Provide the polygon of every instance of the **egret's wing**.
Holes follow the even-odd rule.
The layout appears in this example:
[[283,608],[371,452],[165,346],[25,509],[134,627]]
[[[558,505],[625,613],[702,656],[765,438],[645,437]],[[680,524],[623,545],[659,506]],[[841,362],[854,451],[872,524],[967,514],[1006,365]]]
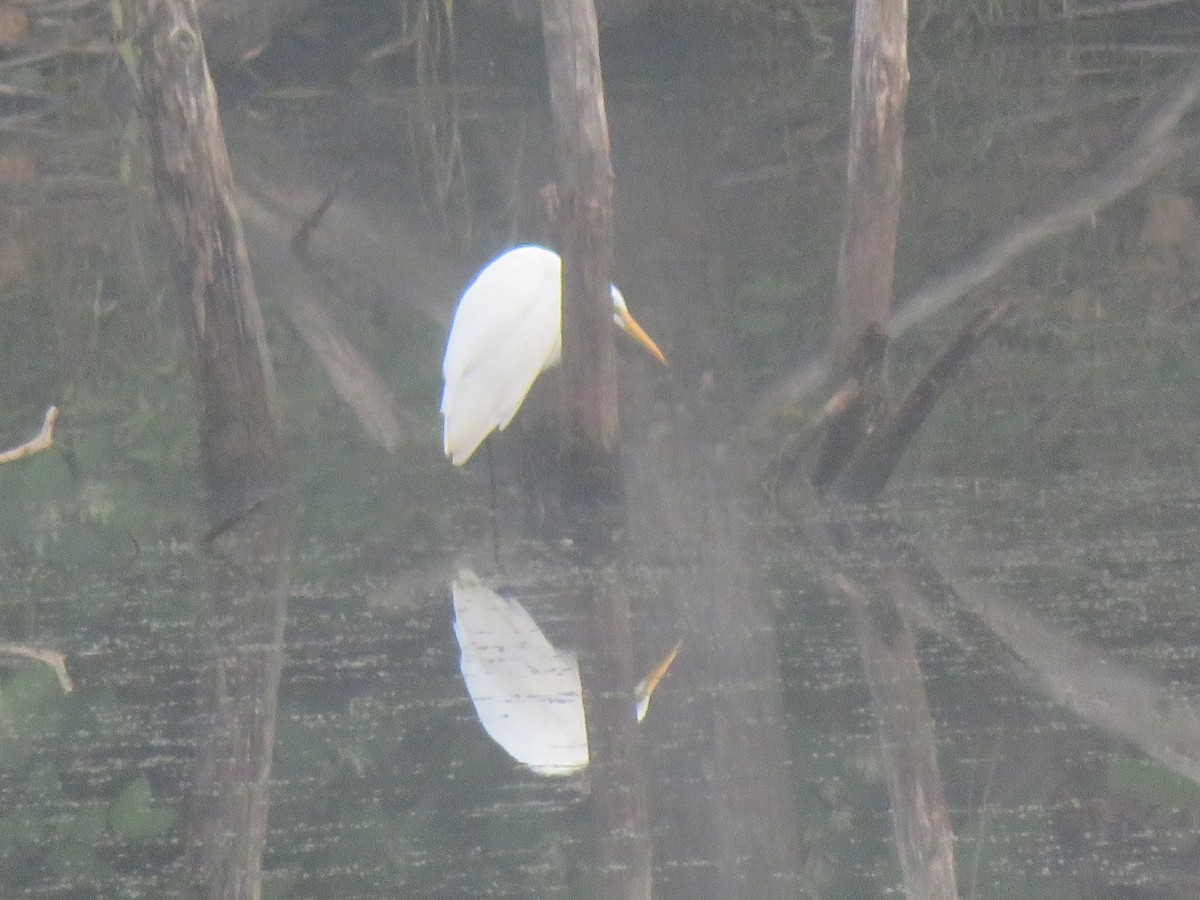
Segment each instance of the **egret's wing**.
[[452,586],[455,613],[454,630],[460,649],[460,670],[478,717],[485,730],[510,756],[542,775],[565,775],[585,767],[589,759],[579,670],[575,658],[554,648],[522,605],[489,589],[469,570],[462,570]]
[[444,419],[444,449],[455,464],[464,463],[492,430],[506,428],[540,372],[558,363],[561,352],[561,261],[557,254],[544,247],[524,246],[510,250],[485,267],[465,291],[456,310],[443,361],[444,388],[440,406]]
[[443,362],[443,372],[447,375],[466,370],[470,364],[491,341],[493,330],[513,333],[541,297],[553,292],[561,308],[561,260],[556,252],[533,244],[513,248],[500,255],[481,270],[464,292],[456,310]]

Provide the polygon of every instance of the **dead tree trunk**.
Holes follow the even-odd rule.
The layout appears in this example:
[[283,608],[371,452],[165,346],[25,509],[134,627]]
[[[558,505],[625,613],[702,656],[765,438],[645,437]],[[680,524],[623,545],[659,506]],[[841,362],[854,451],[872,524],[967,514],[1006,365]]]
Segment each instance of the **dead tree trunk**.
[[125,0],[117,8],[123,35],[134,55],[142,110],[149,134],[157,196],[168,227],[168,240],[199,401],[200,444],[212,526],[210,546],[220,557],[213,573],[209,670],[193,806],[189,816],[189,853],[204,895],[214,898],[258,898],[261,893],[261,860],[266,839],[269,777],[275,731],[277,691],[281,667],[287,556],[291,537],[290,495],[263,326],[232,194],[232,178],[193,0]]
[[135,41],[142,108],[150,135],[156,189],[171,241],[173,268],[180,291],[180,309],[189,342],[200,403],[201,452],[214,520],[223,521],[237,514],[255,491],[270,490],[283,480],[282,446],[260,311],[249,269],[238,216],[232,200],[232,179],[214,91],[208,72],[192,0],[131,0],[125,4],[130,36]]
[[885,328],[893,291],[894,259],[899,217],[904,131],[904,111],[909,74],[907,64],[907,0],[856,0],[855,15],[849,143],[847,158],[847,199],[838,270],[837,321],[832,345],[838,365],[850,356],[865,331],[872,326]]
[[593,0],[542,0],[542,18],[559,173],[556,216],[557,245],[563,258],[562,361],[562,505],[566,525],[582,555],[582,589],[591,611],[588,644],[581,660],[590,760],[590,773],[598,830],[598,855],[606,898],[650,899],[652,857],[647,826],[646,774],[633,705],[634,674],[630,606],[618,565],[617,537],[624,522],[620,460],[616,353],[609,291],[613,256],[613,177],[599,55],[598,29]]
[[[563,445],[570,466],[593,471],[593,477],[611,481],[608,492],[619,489],[619,472],[614,465],[620,439],[617,397],[616,352],[612,329],[612,309],[609,294],[613,256],[613,179],[599,57],[598,35],[594,7],[590,0],[543,3],[543,25],[559,175],[557,188],[556,239],[564,264],[562,331],[565,409]],[[591,462],[575,460],[575,456],[594,457]]]
[[[906,50],[907,0],[856,0],[846,214],[838,270],[838,316],[833,343],[835,367],[840,367],[867,344],[872,333],[885,333],[892,296],[903,162],[904,112],[908,76]],[[885,768],[898,854],[908,896],[928,900],[957,898],[949,814],[937,761],[934,727],[912,632],[897,607],[886,583],[860,584],[841,574],[830,580],[848,603],[869,689]],[[874,418],[885,403],[883,359],[864,367],[863,406],[856,420],[863,446],[878,426]],[[870,490],[842,477],[831,492],[871,502],[886,481],[886,474],[872,482]],[[869,554],[872,541],[860,530],[855,551]],[[831,510],[839,533],[846,527],[836,506]]]

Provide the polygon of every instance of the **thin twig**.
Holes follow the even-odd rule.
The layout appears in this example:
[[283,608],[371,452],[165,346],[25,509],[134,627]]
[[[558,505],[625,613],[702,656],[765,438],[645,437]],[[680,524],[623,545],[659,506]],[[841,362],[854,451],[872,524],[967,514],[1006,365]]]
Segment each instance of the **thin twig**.
[[346,169],[339,173],[331,186],[315,209],[301,222],[291,239],[291,245],[298,253],[306,254],[311,233],[316,228],[343,187],[355,174],[355,169]]

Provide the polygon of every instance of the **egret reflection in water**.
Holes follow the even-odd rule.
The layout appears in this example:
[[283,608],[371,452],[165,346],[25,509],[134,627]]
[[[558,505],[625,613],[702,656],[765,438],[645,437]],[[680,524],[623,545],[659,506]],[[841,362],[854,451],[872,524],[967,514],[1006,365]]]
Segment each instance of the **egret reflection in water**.
[[[573,653],[556,649],[521,604],[490,589],[471,571],[464,568],[453,583],[454,631],[460,650],[460,670],[478,718],[486,731],[511,757],[542,776],[566,776],[587,767],[589,757],[582,689],[577,659]],[[636,688],[636,712],[639,722],[646,716],[652,694],[680,649],[678,643]]]

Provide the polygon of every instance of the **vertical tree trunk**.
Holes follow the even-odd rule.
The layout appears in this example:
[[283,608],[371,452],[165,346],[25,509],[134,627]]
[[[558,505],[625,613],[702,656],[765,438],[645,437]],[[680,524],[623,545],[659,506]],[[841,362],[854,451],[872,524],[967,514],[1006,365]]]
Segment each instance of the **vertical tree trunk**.
[[908,79],[906,44],[907,0],[856,0],[855,15],[850,124],[847,166],[847,205],[840,250],[837,292],[837,319],[833,342],[836,366],[844,363],[869,325],[886,326],[893,294],[894,258],[899,217],[904,131],[904,112]]
[[[856,0],[846,212],[838,270],[838,315],[833,344],[835,366],[843,366],[870,328],[885,332],[892,297],[903,160],[904,112],[908,75],[906,55],[907,0]],[[948,808],[937,762],[934,727],[913,634],[897,608],[888,586],[877,581],[864,589],[840,576],[831,579],[849,605],[875,716],[888,785],[897,850],[908,896],[925,900],[951,900],[957,896]],[[855,552],[873,557],[882,550],[859,531]],[[845,492],[854,498],[873,501],[887,477],[873,484],[873,493],[861,498],[852,488]],[[839,535],[846,531],[842,510],[833,510]],[[872,392],[878,385],[865,385]]]
[[152,151],[154,183],[168,230],[168,240],[198,396],[202,462],[210,505],[211,547],[220,554],[212,585],[205,734],[200,737],[195,794],[189,820],[189,853],[204,894],[212,898],[258,898],[261,893],[261,864],[267,829],[268,787],[275,730],[277,692],[281,667],[287,560],[291,536],[290,494],[263,326],[232,194],[232,177],[193,0],[122,0],[115,9],[133,57]]
[[623,525],[616,354],[610,286],[613,254],[613,179],[599,55],[598,30],[593,0],[542,0],[542,18],[559,172],[557,222],[558,248],[563,258],[562,363],[563,373],[562,492],[565,523],[582,555],[584,580],[580,586],[591,610],[587,643],[581,661],[590,758],[591,797],[596,809],[603,897],[650,900],[652,855],[647,828],[646,776],[633,706],[634,675],[630,607],[619,569],[617,538]]
[[[596,18],[592,0],[549,0],[543,3],[543,26],[559,173],[556,229],[558,248],[564,260],[562,334],[566,405],[564,445],[569,455],[614,456],[619,448],[616,354],[609,289],[613,258],[613,179],[600,64]],[[615,487],[620,484],[615,471],[611,473]]]

